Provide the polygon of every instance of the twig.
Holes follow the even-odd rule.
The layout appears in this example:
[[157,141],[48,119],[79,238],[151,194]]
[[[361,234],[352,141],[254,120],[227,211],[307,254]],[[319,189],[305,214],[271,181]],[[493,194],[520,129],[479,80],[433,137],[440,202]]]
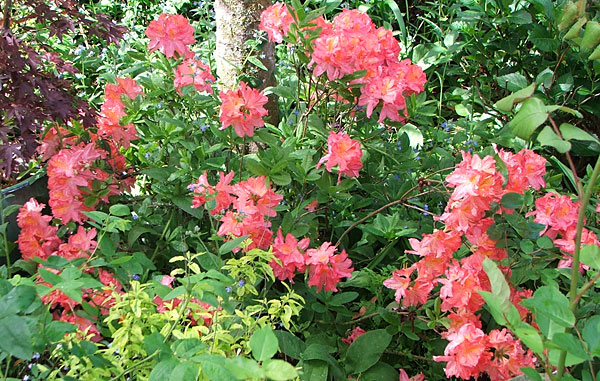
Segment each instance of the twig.
[[389,354],[407,357],[420,360],[431,362],[435,362],[436,361],[432,358],[402,352],[387,350],[383,353]]

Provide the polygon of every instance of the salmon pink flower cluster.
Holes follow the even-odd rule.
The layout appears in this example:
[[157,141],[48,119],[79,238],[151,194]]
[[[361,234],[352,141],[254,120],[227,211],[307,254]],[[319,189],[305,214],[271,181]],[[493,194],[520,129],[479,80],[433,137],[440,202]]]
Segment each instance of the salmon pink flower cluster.
[[215,82],[215,78],[211,73],[210,67],[199,60],[191,59],[187,59],[177,66],[175,73],[174,85],[179,95],[182,95],[182,89],[187,86],[192,86],[199,92],[206,92],[212,94],[213,90],[211,84]]
[[194,30],[187,19],[181,15],[172,15],[163,13],[155,20],[149,23],[145,33],[150,40],[148,47],[150,52],[158,50],[164,54],[168,58],[176,56],[190,58],[194,55],[188,47],[195,42]]
[[[229,237],[233,239],[248,235],[251,241],[243,250],[247,251],[257,248],[265,250],[272,246],[275,259],[269,263],[276,277],[282,281],[287,280],[293,281],[293,277],[308,270],[309,274],[308,286],[316,286],[318,291],[337,291],[336,286],[342,278],[351,276],[353,270],[351,261],[344,250],[339,254],[335,254],[336,247],[327,242],[317,249],[308,249],[310,240],[306,238],[299,240],[289,233],[284,237],[280,227],[274,241],[270,221],[266,217],[276,217],[277,213],[274,208],[283,200],[283,196],[274,192],[267,183],[265,176],[253,177],[235,184],[231,184],[234,175],[233,171],[228,174],[219,173],[219,181],[214,186],[209,183],[206,172],[201,175],[197,183],[190,184],[189,188],[194,194],[191,208],[197,208],[205,205],[212,216],[219,215],[221,224],[216,233],[220,236]],[[240,250],[236,247],[235,252]]]
[[[483,261],[486,257],[499,261],[507,258],[506,250],[496,247],[496,242],[487,235],[487,228],[493,224],[493,219],[487,216],[493,203],[499,203],[504,195],[511,192],[524,193],[528,188],[537,190],[544,185],[545,159],[531,151],[525,149],[516,154],[500,150],[497,155],[505,162],[508,172],[508,179],[504,178],[496,166],[496,162],[492,156],[482,157],[463,152],[463,160],[446,179],[448,186],[454,188],[444,214],[436,219],[445,223],[445,230],[438,230],[430,234],[424,234],[421,240],[409,239],[412,249],[406,252],[418,255],[421,259],[408,268],[397,270],[383,283],[386,287],[395,290],[395,300],[405,306],[423,305],[438,284],[442,311],[449,313],[450,329],[442,335],[449,341],[443,356],[437,356],[434,360],[447,362],[445,370],[448,377],[475,378],[486,372],[492,380],[503,380],[521,374],[520,367],[532,367],[536,361],[531,351],[525,351],[518,340],[505,330],[483,333],[477,312],[486,303],[478,291],[488,291],[492,288],[483,269]],[[454,258],[454,253],[461,247],[463,236],[471,245],[473,253],[459,260]],[[532,293],[528,290],[511,290],[511,298],[515,303]],[[518,306],[519,313],[524,319],[528,312],[523,306]]]
[[317,249],[308,249],[306,253],[307,258],[306,263],[309,267],[309,275],[308,286],[316,286],[318,293],[324,288],[325,291],[332,291],[337,292],[336,286],[344,277],[351,278],[353,269],[351,261],[344,250],[339,254],[335,254],[336,247],[329,242],[325,242]]
[[[20,208],[17,218],[18,224],[21,230],[17,241],[24,260],[29,261],[36,259],[45,260],[52,256],[59,256],[69,260],[80,258],[88,258],[90,253],[97,247],[95,227],[87,231],[80,225],[77,232],[69,235],[65,243],[57,235],[58,227],[50,225],[51,217],[42,213],[45,206],[32,198]],[[43,295],[42,300],[53,312],[54,319],[73,323],[78,325],[81,331],[88,329],[87,333],[92,335],[92,341],[99,341],[101,337],[93,322],[78,315],[77,311],[81,308],[81,303],[69,297],[61,289],[56,288]],[[122,292],[122,286],[109,271],[97,268],[97,276],[104,287],[100,289],[83,289],[83,297],[84,301],[99,308],[102,315],[108,314],[108,309],[114,302],[113,292]],[[50,289],[54,287],[38,276],[36,282]],[[94,273],[94,268],[84,268],[83,272]],[[58,270],[46,268],[47,271],[60,275]]]
[[299,241],[292,234],[288,233],[284,240],[282,232],[280,227],[273,245],[273,252],[275,257],[280,263],[274,260],[270,264],[276,277],[283,281],[288,280],[293,284],[293,277],[298,273],[303,273],[306,268],[306,257],[305,253],[310,243],[310,238],[305,238]]
[[330,131],[328,139],[328,153],[318,162],[316,167],[318,168],[324,163],[326,163],[326,168],[330,173],[334,166],[338,165],[338,184],[340,181],[342,174],[349,177],[358,177],[359,171],[362,167],[362,151],[359,142],[350,138],[346,133],[342,132],[337,133]]
[[[131,171],[127,169],[125,157],[119,152],[119,147],[128,148],[131,140],[138,139],[135,128],[132,123],[125,126],[120,124],[120,119],[126,115],[125,106],[121,98],[122,94],[131,99],[143,93],[141,89],[134,80],[127,78],[117,78],[117,84],[107,84],[105,91],[105,101],[101,108],[101,112],[97,121],[98,130],[96,134],[90,133],[92,142],[85,144],[83,142],[75,145],[76,139],[72,137],[57,143],[57,137],[64,136],[67,131],[53,128],[45,136],[42,154],[49,156],[58,146],[64,148],[52,155],[48,163],[48,186],[50,193],[50,204],[54,217],[59,218],[64,225],[70,221],[80,223],[86,220],[86,216],[81,213],[84,211],[91,211],[100,200],[107,201],[109,195],[120,194],[123,189],[129,189],[133,184],[135,178],[131,177],[124,180],[117,180],[98,165],[94,165],[94,161],[103,160],[109,166],[112,172],[121,175]],[[92,188],[92,183],[96,179],[107,183],[108,192],[94,202],[86,205],[85,199],[89,194],[81,189]],[[103,139],[111,152],[98,148],[98,139]],[[64,144],[73,144],[68,149]]]
[[357,10],[345,10],[334,18],[332,24],[322,20],[323,25],[321,35],[313,41],[313,50],[309,64],[317,77],[326,72],[329,80],[335,80],[358,71],[366,71],[365,75],[353,82],[362,84],[358,106],[366,106],[366,113],[369,118],[374,110],[381,102],[382,107],[379,116],[379,122],[383,122],[386,117],[392,121],[402,122],[406,114],[405,97],[423,91],[426,77],[422,69],[408,60],[400,61],[398,57],[401,50],[400,46],[390,30],[376,27],[368,15]]
[[329,242],[323,243],[319,249],[307,249],[309,244],[309,239],[305,238],[299,241],[293,235],[288,233],[284,239],[280,228],[273,246],[273,251],[275,258],[270,264],[276,277],[283,281],[287,279],[293,283],[293,277],[299,273],[304,273],[307,268],[309,274],[308,285],[317,287],[317,293],[323,289],[326,291],[337,291],[336,285],[345,277],[350,278],[353,270],[351,261],[344,250],[339,254],[335,254],[335,247]]
[[[210,210],[211,215],[216,215],[225,212],[220,219],[222,224],[217,231],[217,235],[237,238],[248,234],[252,242],[245,250],[250,250],[254,248],[268,249],[273,242],[273,234],[270,229],[271,223],[266,217],[276,217],[276,212],[273,208],[279,204],[284,197],[274,192],[267,183],[265,176],[251,178],[233,185],[229,185],[235,173],[231,171],[227,176],[220,172],[220,180],[215,187],[208,183],[206,172],[199,178],[198,182],[189,186],[194,193],[192,208],[197,208],[212,200],[216,201],[215,207]],[[225,210],[232,206],[234,210]]]
[[[545,235],[552,239],[555,245],[561,249],[564,253],[564,258],[558,263],[558,268],[571,268],[573,259],[572,256],[575,250],[575,242],[577,230],[577,222],[580,206],[580,201],[573,202],[569,196],[561,195],[554,192],[549,192],[542,197],[537,199],[535,203],[536,209],[528,214],[528,216],[534,216],[534,221],[545,226]],[[596,233],[583,227],[581,238],[581,245],[593,245],[600,246],[600,242],[597,237]],[[589,267],[581,263],[579,269],[581,271],[589,269]]]
[[264,118],[268,113],[264,107],[269,99],[261,92],[255,89],[251,88],[244,82],[240,82],[239,89],[221,92],[219,96],[222,102],[220,110],[220,120],[222,123],[221,130],[233,125],[236,134],[240,137],[248,136],[253,137],[255,128],[264,126]]
[[263,31],[267,32],[269,40],[273,42],[280,43],[283,41],[283,37],[288,33],[290,26],[294,21],[293,17],[288,10],[285,4],[278,2],[264,10],[261,15],[259,29]]
[[[60,126],[52,126],[45,135],[39,151],[48,162],[47,168],[49,199],[52,215],[43,215],[44,206],[32,198],[21,208],[17,217],[21,231],[17,242],[24,260],[46,260],[51,256],[59,256],[68,260],[87,259],[97,246],[95,228],[88,230],[79,225],[76,230],[67,231],[67,235],[61,240],[58,227],[51,225],[52,216],[65,224],[72,222],[82,224],[87,218],[82,212],[93,210],[100,201],[108,202],[108,196],[120,194],[124,189],[129,189],[135,180],[132,176],[122,177],[128,174],[125,157],[120,153],[120,147],[129,147],[130,141],[137,138],[135,127],[131,124],[124,126],[120,124],[120,119],[126,114],[122,96],[133,99],[143,92],[134,80],[127,78],[117,78],[117,84],[108,84],[105,89],[105,100],[97,121],[97,132],[88,131],[91,141],[87,143]],[[51,290],[42,296],[42,301],[52,308],[54,318],[80,325],[80,331],[87,331],[93,341],[99,341],[101,337],[93,322],[78,315],[82,303],[73,299],[38,276],[37,283],[47,286]],[[82,271],[96,276],[105,287],[99,290],[84,288],[82,300],[99,308],[101,314],[108,314],[108,310],[114,301],[113,292],[122,292],[122,286],[108,270],[88,268],[83,265]],[[59,270],[45,269],[50,272],[60,275]]]
[[121,125],[120,121],[122,117],[126,116],[125,106],[122,101],[121,96],[124,95],[130,99],[135,99],[138,95],[143,94],[140,86],[131,78],[116,78],[117,84],[107,84],[105,88],[105,100],[101,108],[101,114],[97,122],[98,128],[98,136],[102,138],[112,140],[127,149],[130,145],[130,141],[137,139],[137,133],[133,124]]

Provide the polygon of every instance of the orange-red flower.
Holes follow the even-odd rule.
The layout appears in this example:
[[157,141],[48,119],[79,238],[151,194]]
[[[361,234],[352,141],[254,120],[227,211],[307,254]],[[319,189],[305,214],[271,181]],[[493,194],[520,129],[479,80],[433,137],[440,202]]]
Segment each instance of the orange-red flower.
[[219,96],[222,102],[221,107],[220,120],[222,123],[221,130],[222,130],[232,125],[238,137],[248,136],[253,137],[255,128],[264,126],[264,121],[262,118],[268,114],[264,106],[268,101],[268,98],[258,90],[250,88],[246,83],[240,81],[240,87],[236,90],[221,92]]

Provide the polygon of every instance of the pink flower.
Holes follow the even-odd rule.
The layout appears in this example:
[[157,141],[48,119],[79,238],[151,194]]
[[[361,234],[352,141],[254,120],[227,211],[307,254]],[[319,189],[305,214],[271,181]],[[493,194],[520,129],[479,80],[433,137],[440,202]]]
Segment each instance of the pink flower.
[[338,184],[342,174],[343,174],[349,177],[358,177],[359,171],[362,167],[361,159],[362,157],[362,152],[359,142],[350,138],[348,135],[342,132],[336,133],[331,130],[328,139],[328,152],[318,163],[316,167],[319,168],[322,164],[326,162],[326,168],[330,173],[334,166],[338,165]]
[[251,177],[246,181],[236,184],[233,188],[233,193],[238,197],[233,203],[235,208],[239,211],[249,215],[259,214],[265,216],[274,217],[278,214],[273,208],[279,204],[284,197],[276,193],[270,188],[270,181],[267,187],[265,175],[258,177]]
[[424,374],[421,372],[418,374],[414,376],[409,378],[409,377],[405,370],[404,369],[400,369],[399,371],[400,375],[399,376],[399,381],[425,381]]
[[398,304],[400,304],[401,299],[406,295],[406,291],[409,286],[411,282],[410,276],[415,269],[412,265],[411,267],[405,269],[399,270],[395,270],[391,278],[386,279],[383,283],[385,287],[395,290],[395,299]]
[[310,212],[315,212],[317,208],[318,204],[318,201],[316,200],[314,200],[310,202],[304,208]]
[[289,12],[285,4],[277,2],[263,11],[260,18],[261,22],[260,21],[259,29],[267,32],[269,40],[280,44],[283,40],[283,37],[289,32],[290,25],[294,20],[292,16]]
[[350,335],[346,338],[342,338],[342,342],[346,343],[346,344],[350,345],[359,337],[365,333],[367,332],[359,326],[357,326],[351,331]]
[[175,74],[174,85],[179,95],[182,95],[182,89],[186,86],[192,85],[197,91],[201,92],[214,93],[211,84],[215,82],[215,77],[211,74],[210,67],[202,63],[202,61],[193,59],[187,59],[176,67]]
[[162,13],[156,21],[151,21],[145,33],[151,39],[148,46],[150,53],[158,49],[168,58],[174,57],[176,52],[179,56],[188,57],[193,54],[187,46],[195,43],[194,30],[187,19],[180,15],[170,15]]
[[274,260],[269,263],[272,268],[275,276],[282,281],[288,279],[293,283],[292,279],[296,273],[305,271],[305,257],[299,250],[306,251],[310,241],[308,237],[298,241],[292,234],[288,233],[284,241],[281,229],[280,228],[275,239],[273,246],[273,252],[275,257],[281,261],[281,265]]
[[324,287],[326,291],[337,291],[336,284],[344,277],[351,277],[353,269],[351,261],[344,250],[338,255],[334,255],[336,248],[328,242],[324,242],[319,249],[308,249],[306,253],[307,258],[306,263],[309,267],[309,277],[308,286],[317,286],[317,292],[320,292]]
[[263,93],[249,87],[244,82],[240,82],[240,87],[236,90],[221,92],[219,96],[222,102],[221,108],[220,119],[222,123],[221,130],[226,128],[232,126],[239,137],[247,136],[252,137],[254,134],[254,128],[264,126],[264,121],[262,118],[268,114],[264,106],[269,100]]
[[207,200],[215,198],[216,202],[216,205],[214,209],[210,210],[210,215],[215,215],[221,212],[230,206],[234,199],[231,195],[233,191],[233,187],[229,185],[234,175],[233,171],[226,175],[222,172],[219,173],[220,180],[215,186],[211,186],[208,182],[206,170],[200,177],[197,183],[193,184],[190,184],[189,188],[194,192],[194,197],[192,203],[192,208],[197,208],[204,204]]
[[446,338],[450,341],[444,352],[444,356],[434,356],[434,360],[447,362],[445,370],[446,377],[451,377],[456,376],[464,379],[477,378],[480,373],[478,365],[481,360],[491,357],[490,353],[486,352],[487,342],[487,338],[483,331],[469,322],[456,330],[451,331],[446,334]]

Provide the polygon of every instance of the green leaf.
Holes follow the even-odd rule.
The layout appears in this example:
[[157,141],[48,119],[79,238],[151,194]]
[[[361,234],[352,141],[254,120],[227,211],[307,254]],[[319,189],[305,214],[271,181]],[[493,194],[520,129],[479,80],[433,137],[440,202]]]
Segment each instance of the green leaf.
[[328,372],[329,368],[327,362],[319,360],[306,360],[302,362],[303,372],[301,376],[301,381],[322,381],[328,379]]
[[290,364],[282,360],[267,360],[262,364],[265,371],[265,375],[270,379],[277,381],[283,381],[292,379],[297,377],[297,372],[295,368]]
[[515,73],[511,73],[504,75],[496,77],[496,81],[500,87],[504,88],[511,92],[515,92],[525,88],[527,86],[528,82],[525,76],[520,73],[516,72]]
[[530,34],[529,38],[534,45],[541,51],[546,52],[555,52],[559,47],[561,42],[550,33],[547,28],[543,27],[542,25],[538,24],[533,29]]
[[399,25],[401,37],[401,40],[405,47],[407,44],[407,33],[405,24],[404,19],[404,15],[400,10],[398,6],[394,0],[385,0],[385,4],[387,4],[391,9]]
[[384,329],[369,331],[358,337],[350,346],[347,351],[346,358],[346,363],[349,370],[353,373],[359,373],[365,371],[378,362],[382,354],[391,342],[392,336]]
[[179,208],[194,217],[198,218],[198,219],[202,218],[203,214],[203,210],[200,208],[192,208],[192,197],[186,196],[178,196],[172,198],[173,203]]
[[360,375],[360,381],[398,381],[399,377],[398,371],[388,364],[383,362],[379,362]]
[[171,376],[174,370],[179,364],[179,360],[171,357],[156,364],[153,369],[149,376],[149,381],[159,381],[170,380],[170,376]]
[[560,332],[553,335],[552,342],[558,346],[563,350],[565,350],[570,354],[576,357],[580,358],[584,360],[588,360],[589,358],[580,340],[570,333]]
[[226,358],[220,356],[208,354],[203,354],[198,356],[200,360],[202,373],[206,376],[213,381],[232,381],[236,379],[226,367]]
[[585,322],[582,334],[582,336],[588,347],[589,352],[594,356],[600,357],[600,315],[595,315],[590,318]]
[[154,235],[161,235],[153,229],[148,227],[136,225],[136,226],[131,227],[133,228],[128,232],[128,239],[127,237],[128,245],[129,247],[133,246],[133,244],[137,242],[138,238],[143,234],[146,233],[150,233]]
[[31,343],[32,339],[30,330],[23,318],[15,315],[8,316],[0,320],[0,349],[22,360],[30,360],[33,354],[33,351]]
[[126,205],[118,204],[114,204],[116,205],[112,205],[109,209],[110,214],[121,217],[128,216],[129,216],[131,212],[128,206]]
[[17,314],[26,310],[36,299],[36,287],[25,285],[18,285],[10,290],[7,294],[0,298],[0,317]]
[[510,288],[506,280],[504,274],[500,270],[494,261],[486,257],[483,262],[483,266],[484,270],[488,277],[491,285],[492,290],[492,294],[498,298],[501,303],[501,307],[503,312],[507,312],[512,304],[510,301]]
[[528,308],[533,309],[535,315],[542,315],[550,319],[564,327],[572,327],[575,322],[575,317],[573,313],[569,308],[569,302],[566,296],[561,293],[555,286],[542,286],[536,290],[532,298],[523,300],[520,304]]
[[143,341],[145,350],[148,355],[150,355],[157,351],[160,351],[166,353],[171,353],[170,347],[164,341],[163,335],[158,332],[153,332],[153,333],[144,337]]
[[537,85],[533,82],[532,84],[496,102],[494,106],[499,110],[503,112],[508,113],[512,110],[514,105],[523,101],[531,97],[533,94]]
[[274,183],[280,186],[285,186],[291,183],[291,177],[289,173],[285,172],[284,173],[274,174],[276,175],[271,175],[270,178]]
[[271,327],[267,325],[263,327],[259,330],[254,333],[250,339],[249,345],[252,351],[253,357],[258,361],[264,361],[273,357],[278,349],[278,341]]
[[185,361],[180,363],[175,367],[170,375],[169,381],[174,381],[189,380],[192,381],[197,380],[199,375],[199,366],[191,361]]
[[249,57],[248,58],[249,63],[250,62],[259,68],[263,70],[267,71],[267,69],[263,63],[257,58],[252,56],[251,56]]
[[62,278],[52,272],[49,271],[42,267],[38,267],[38,272],[44,280],[54,286],[54,285],[58,284],[62,282]]
[[513,331],[518,338],[537,355],[542,355],[544,351],[544,347],[542,339],[537,330],[527,323],[523,323],[517,328],[513,330]]
[[589,141],[598,142],[598,139],[581,129],[571,124],[567,123],[562,123],[559,128],[564,139],[569,140],[574,140]]
[[284,354],[296,360],[300,360],[302,354],[306,348],[306,344],[299,338],[293,334],[287,331],[281,330],[277,330],[274,332],[278,340],[279,347]]
[[108,217],[108,214],[102,212],[96,211],[92,211],[88,212],[84,211],[82,213],[93,220],[101,224],[105,221],[104,220]]
[[249,237],[249,235],[244,235],[233,240],[225,242],[219,249],[219,252],[221,255],[226,254],[230,252],[237,247]]
[[540,98],[532,97],[525,100],[517,113],[509,125],[512,132],[519,137],[526,140],[530,138],[530,137],[537,128],[546,121],[549,115],[544,103]]
[[162,182],[166,182],[169,177],[172,173],[176,171],[176,169],[172,167],[163,167],[159,168],[152,168],[140,171],[143,175],[144,174],[153,179],[158,180]]
[[[542,378],[540,374],[533,368],[525,367],[520,368],[520,369],[528,379],[529,380],[522,380],[525,381],[542,381]],[[515,377],[514,381],[518,381]]]
[[341,306],[346,303],[348,303],[356,299],[359,295],[357,292],[342,292],[344,293],[340,293],[333,295],[333,297],[329,300],[329,304],[333,306]]
[[580,253],[580,259],[582,263],[596,270],[600,270],[600,247],[596,245],[584,245]]
[[186,292],[186,290],[184,286],[178,286],[167,294],[163,299],[165,301],[167,301],[178,297],[185,294]]
[[560,138],[549,126],[545,126],[539,134],[537,138],[538,142],[543,146],[550,146],[555,148],[558,152],[563,153],[568,152],[571,148],[571,143]]
[[523,204],[523,195],[513,192],[509,192],[511,193],[507,193],[502,197],[501,201],[501,205],[504,207],[508,209],[516,209],[522,206]]
[[239,380],[256,379],[262,379],[265,377],[264,370],[260,367],[258,363],[252,359],[239,356],[232,359],[228,359],[225,363],[226,368],[233,376]]

